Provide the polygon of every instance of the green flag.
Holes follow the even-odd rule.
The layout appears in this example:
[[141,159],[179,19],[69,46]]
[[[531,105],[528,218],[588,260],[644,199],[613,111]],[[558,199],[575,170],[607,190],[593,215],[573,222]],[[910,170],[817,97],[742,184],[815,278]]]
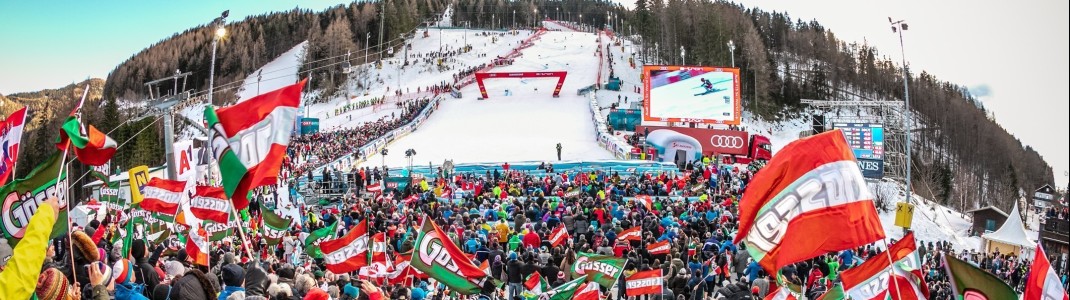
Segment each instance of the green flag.
[[546,292],[543,294],[549,296],[548,300],[568,300],[572,299],[574,295],[585,282],[587,278],[581,277],[565,283]]
[[126,226],[122,249],[123,257],[129,257],[130,252],[133,239],[134,234],[135,236],[134,227],[135,220],[131,219],[127,222]]
[[820,296],[814,300],[842,300],[846,299],[846,295],[841,283],[836,283],[833,287]]
[[239,221],[231,219],[227,224],[217,223],[209,221],[204,221],[203,226],[205,230],[209,236],[209,241],[215,242],[216,241],[221,241],[228,237],[233,237],[234,235],[235,228],[241,225]]
[[291,226],[292,220],[283,218],[270,209],[265,208],[261,206],[264,227],[262,225],[263,236],[266,240],[268,246],[274,246],[278,244]]
[[321,242],[336,238],[337,229],[336,228],[338,221],[335,221],[332,225],[313,231],[304,241],[306,253],[312,258],[323,258],[323,254],[319,246]]
[[[13,247],[21,240],[25,228],[29,225],[29,221],[38,208],[38,203],[42,202],[51,197],[57,197],[60,205],[56,223],[53,227],[50,238],[57,238],[66,234],[68,229],[67,210],[62,208],[68,206],[66,172],[60,173],[63,165],[61,154],[54,154],[48,160],[34,169],[24,178],[13,180],[0,189],[0,193],[3,203],[0,207],[0,218],[3,224],[0,228],[3,237],[7,239],[9,244]],[[57,174],[59,178],[57,182]]]
[[577,261],[571,266],[569,271],[573,277],[588,277],[592,281],[599,283],[603,287],[608,288],[612,288],[614,284],[621,275],[626,262],[625,259],[612,256],[608,256],[582,252],[577,254]]
[[453,243],[449,241],[446,234],[431,221],[425,217],[423,221],[419,235],[414,244],[413,254],[410,260],[410,265],[414,268],[423,272],[432,278],[444,284],[452,290],[463,295],[469,295],[479,293],[488,279],[495,285],[499,283],[478,267],[474,265],[468,257]]
[[952,286],[952,289],[957,299],[1018,299],[1018,296],[1010,286],[995,276],[968,263],[951,256],[943,255],[943,261]]

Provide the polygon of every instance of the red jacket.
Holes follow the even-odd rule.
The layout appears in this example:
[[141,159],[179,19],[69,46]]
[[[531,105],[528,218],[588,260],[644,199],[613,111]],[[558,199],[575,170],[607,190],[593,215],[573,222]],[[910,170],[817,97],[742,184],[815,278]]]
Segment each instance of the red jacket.
[[523,237],[523,245],[526,247],[538,248],[541,244],[541,239],[538,234],[533,231],[531,231]]

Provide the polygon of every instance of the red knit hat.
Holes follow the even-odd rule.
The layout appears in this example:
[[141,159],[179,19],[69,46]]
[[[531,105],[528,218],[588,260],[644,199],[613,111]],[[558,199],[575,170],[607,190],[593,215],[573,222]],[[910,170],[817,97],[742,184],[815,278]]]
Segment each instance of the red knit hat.
[[38,298],[42,300],[66,300],[69,285],[66,277],[58,269],[52,268],[48,268],[40,274],[35,292]]
[[312,288],[306,295],[303,299],[304,300],[328,300],[331,298],[330,297],[326,292],[321,289],[317,288]]

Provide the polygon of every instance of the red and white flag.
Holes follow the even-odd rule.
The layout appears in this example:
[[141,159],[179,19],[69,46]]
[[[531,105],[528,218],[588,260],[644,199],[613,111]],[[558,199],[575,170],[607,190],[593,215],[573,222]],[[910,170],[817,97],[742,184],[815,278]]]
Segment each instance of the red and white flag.
[[865,300],[874,299],[888,299],[913,300],[928,299],[929,293],[921,269],[921,262],[916,253],[916,244],[913,233],[909,233],[900,240],[890,246],[888,251],[870,259],[861,265],[842,272],[841,276],[844,292],[853,299]]
[[562,222],[557,228],[552,231],[549,240],[551,247],[557,247],[564,244],[570,237]]
[[186,244],[186,249],[188,257],[196,264],[204,266],[209,266],[209,248],[210,244],[209,240],[208,233],[199,222],[192,227],[190,227]]
[[1045,253],[1040,245],[1038,244],[1032,266],[1030,268],[1029,277],[1025,284],[1025,290],[1022,296],[1022,300],[1038,300],[1057,299],[1068,300],[1068,294],[1062,285],[1059,277],[1052,267]]
[[407,284],[412,273],[412,269],[409,265],[409,258],[400,254],[395,256],[394,262],[388,269],[387,282],[391,284]]
[[259,95],[234,105],[217,109],[211,106],[205,107],[204,118],[208,125],[211,149],[221,172],[222,184],[228,196],[234,203],[235,210],[245,209],[248,205],[248,191],[259,186],[272,185],[276,183],[296,119],[301,101],[301,94],[307,78],[298,83]]
[[141,208],[147,211],[155,212],[174,216],[176,213],[182,200],[187,196],[184,191],[187,183],[183,181],[168,180],[160,178],[151,178],[147,184],[142,187],[141,192],[143,199],[140,203]]
[[217,223],[227,223],[230,215],[232,204],[226,197],[224,190],[220,187],[204,186],[197,186],[195,190],[195,195],[190,201],[190,210],[195,217],[204,220],[210,220]]
[[324,259],[328,270],[336,274],[340,274],[347,273],[359,270],[363,267],[368,265],[369,239],[367,229],[367,220],[362,221],[343,237],[338,239],[326,241],[320,243],[320,248],[324,255]]
[[366,191],[372,193],[380,193],[382,190],[381,185],[378,181],[377,183],[371,184],[366,187]]
[[371,260],[374,264],[375,262],[382,263],[388,265],[387,256],[386,251],[387,245],[384,233],[381,232],[376,234],[372,237],[371,252]]
[[642,241],[642,236],[641,227],[637,226],[623,231],[617,236],[617,241]]
[[0,186],[5,185],[12,175],[16,165],[22,135],[26,116],[26,108],[24,107],[16,111],[0,122]]
[[[826,253],[848,249],[871,243],[884,238],[885,234],[872,201],[873,197],[868,188],[855,159],[853,152],[840,130],[834,130],[798,140],[787,145],[772,158],[767,166],[756,174],[746,190],[739,204],[739,230],[734,239],[735,243],[745,242],[748,251],[766,271],[772,273],[789,264],[818,256]],[[814,232],[836,232],[821,239],[812,238]]]
[[638,195],[633,199],[637,202],[643,205],[648,210],[646,211],[651,211],[653,206],[653,201],[651,196],[647,195]]
[[791,293],[790,289],[786,288],[779,288],[774,292],[768,294],[763,300],[796,300],[798,299],[795,294]]
[[648,245],[647,250],[651,255],[666,255],[670,253],[671,247],[669,240],[663,240],[665,241],[658,242]]
[[638,272],[627,278],[626,283],[626,295],[630,297],[635,296],[653,294],[659,294],[662,292],[663,282],[662,274],[660,269]]
[[599,284],[594,282],[587,282],[580,288],[577,291],[573,296],[572,300],[601,300],[601,296],[599,286]]

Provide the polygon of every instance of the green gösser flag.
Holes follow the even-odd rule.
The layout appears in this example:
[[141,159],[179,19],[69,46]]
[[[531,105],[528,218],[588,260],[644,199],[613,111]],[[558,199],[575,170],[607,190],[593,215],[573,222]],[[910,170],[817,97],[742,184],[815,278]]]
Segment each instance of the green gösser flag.
[[446,285],[451,290],[463,295],[472,295],[480,292],[488,280],[496,286],[500,284],[481,269],[473,264],[467,256],[453,243],[449,241],[446,234],[434,223],[425,217],[422,223],[419,235],[415,242],[410,262],[410,266],[425,273],[430,277]]
[[14,247],[21,239],[30,219],[37,210],[38,206],[49,198],[56,197],[61,207],[57,208],[59,212],[49,238],[56,238],[66,234],[68,229],[67,210],[63,208],[68,205],[67,196],[67,172],[63,169],[62,156],[54,153],[48,160],[35,168],[25,178],[15,179],[0,188],[0,198],[3,203],[0,207],[0,217],[2,224],[0,228],[1,236],[7,239],[10,246]]
[[262,207],[261,208],[264,226],[262,228],[264,237],[268,246],[274,246],[278,244],[285,235],[287,230],[289,229],[292,222],[292,219],[286,219],[276,214],[273,210]]
[[338,220],[331,225],[314,231],[304,240],[306,254],[307,254],[312,258],[324,258],[323,254],[319,246],[321,242],[336,238],[337,229],[336,228]]
[[571,300],[580,287],[586,282],[586,278],[581,277],[565,283],[542,294],[549,296],[548,300]]
[[586,277],[606,288],[612,288],[614,284],[621,275],[626,262],[626,259],[611,256],[600,255],[578,252],[577,260],[570,269],[570,272],[573,277]]
[[963,299],[984,300],[989,299],[993,300],[998,299],[1018,299],[1018,296],[1010,286],[1002,280],[991,274],[968,263],[951,256],[946,255],[942,255],[944,264],[954,293],[957,299]]

